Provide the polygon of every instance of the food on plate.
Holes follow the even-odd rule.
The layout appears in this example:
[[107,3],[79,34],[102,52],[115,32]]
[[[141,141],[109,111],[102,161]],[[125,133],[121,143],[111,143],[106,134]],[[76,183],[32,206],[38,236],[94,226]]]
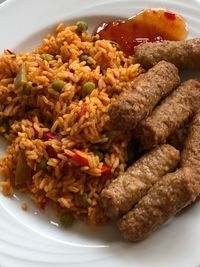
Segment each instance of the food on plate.
[[174,64],[180,69],[200,69],[200,38],[193,39],[178,41],[173,41],[153,42],[155,43],[150,42],[141,44],[139,46],[135,47],[134,54],[136,61],[140,63],[143,67],[148,69],[157,64],[160,60],[165,60]]
[[147,195],[142,198],[136,206],[119,220],[118,225],[120,231],[124,239],[132,241],[139,241],[145,239],[161,225],[185,207],[192,203],[200,193],[200,177],[196,172],[189,168],[184,168],[176,171],[176,172],[167,174],[152,187],[149,191]]
[[[9,143],[6,153],[0,159],[0,185],[5,196],[12,196],[15,190],[30,194],[32,199],[42,210],[49,204],[54,207],[60,219],[60,224],[68,228],[78,219],[86,221],[91,225],[98,225],[119,218],[118,226],[125,240],[138,241],[147,237],[164,222],[183,208],[193,202],[200,193],[200,179],[198,165],[200,155],[198,138],[200,122],[200,114],[195,116],[187,132],[189,123],[200,105],[200,82],[196,80],[188,80],[180,85],[179,68],[199,68],[199,39],[183,41],[187,35],[187,23],[182,17],[164,9],[148,9],[125,21],[120,20],[101,24],[92,36],[88,32],[87,22],[81,21],[71,26],[58,25],[54,34],[48,34],[41,43],[33,51],[16,53],[6,48],[0,59],[0,132]],[[180,160],[180,154],[185,141],[180,168],[174,172]],[[28,211],[28,203],[22,203],[21,208]],[[142,68],[136,61],[140,62],[146,69]],[[163,40],[180,41],[173,42]]]
[[145,9],[139,12],[135,15],[128,19],[124,20],[120,19],[112,21],[104,21],[95,29],[94,33],[99,35],[103,39],[111,40],[118,44],[121,50],[125,52],[128,55],[134,55],[134,47],[142,43],[150,42],[154,42],[166,40],[172,40],[176,41],[185,39],[187,35],[188,31],[187,23],[183,17],[179,15],[165,9],[161,8],[152,8],[150,9]]
[[5,155],[0,159],[0,170],[5,180],[0,181],[5,195],[12,195],[14,189],[29,193],[34,201],[43,210],[48,203],[53,204],[61,217],[61,221],[73,221],[72,219],[84,219],[93,225],[103,223],[108,220],[99,204],[99,194],[104,187],[121,172],[125,170],[127,159],[127,148],[131,135],[122,131],[114,131],[111,127],[109,122],[108,107],[116,98],[142,71],[139,65],[132,64],[132,58],[127,56],[112,45],[111,41],[99,40],[98,36],[90,36],[87,31],[87,26],[85,22],[79,21],[77,25],[65,27],[62,23],[57,27],[55,34],[50,34],[45,37],[42,43],[30,53],[21,53],[17,54],[7,49],[0,59],[0,131],[10,143]]
[[135,204],[146,194],[150,187],[164,175],[169,172],[172,172],[176,167],[180,159],[180,155],[178,150],[167,144],[159,146],[144,155],[123,173],[109,184],[106,188],[104,188],[101,194],[101,198],[102,204],[108,217],[114,219],[130,210],[134,204]]
[[124,130],[131,130],[135,128],[141,120],[151,113],[152,110],[160,100],[162,98],[168,94],[180,83],[180,79],[178,75],[178,69],[172,64],[165,61],[161,61],[147,72],[141,75],[132,83],[131,90],[129,90],[122,92],[116,102],[112,103],[109,110],[111,121],[115,128],[120,129],[123,127]]
[[196,113],[189,127],[188,131],[188,135],[184,144],[184,146],[183,150],[181,154],[181,164],[180,162],[181,167],[189,167],[189,166],[197,170],[199,170],[200,166],[200,113]]
[[147,118],[142,121],[137,132],[137,136],[141,144],[144,148],[148,149],[166,141],[167,137],[178,128],[188,120],[188,118],[192,116],[200,106],[200,82],[192,79],[182,83],[174,92],[173,92],[160,103]]

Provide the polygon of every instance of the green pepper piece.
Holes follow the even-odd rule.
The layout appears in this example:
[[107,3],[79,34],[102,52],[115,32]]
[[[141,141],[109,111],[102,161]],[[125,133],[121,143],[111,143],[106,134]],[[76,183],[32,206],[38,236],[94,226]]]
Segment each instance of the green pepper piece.
[[47,171],[47,162],[43,157],[40,161],[39,165],[41,170],[45,172]]
[[15,177],[15,186],[23,184],[31,178],[31,169],[27,164],[26,159],[23,152],[20,152],[19,156],[18,157],[16,170]]
[[31,92],[31,86],[26,86],[22,89],[24,90],[22,91],[24,95],[29,96]]
[[83,193],[81,196],[80,203],[82,207],[87,208],[89,203],[88,202],[88,197],[86,193]]
[[26,66],[24,62],[19,69],[14,82],[14,86],[16,90],[20,88],[21,87],[25,86],[27,83],[27,75]]

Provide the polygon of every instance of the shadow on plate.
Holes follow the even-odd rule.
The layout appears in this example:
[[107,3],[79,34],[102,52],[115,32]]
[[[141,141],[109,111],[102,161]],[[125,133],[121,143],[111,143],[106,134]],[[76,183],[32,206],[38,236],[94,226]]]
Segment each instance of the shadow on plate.
[[183,70],[185,71],[180,71],[181,80],[184,81],[188,80],[189,79],[195,79],[200,80],[200,74],[199,70],[195,70],[191,71],[187,70]]

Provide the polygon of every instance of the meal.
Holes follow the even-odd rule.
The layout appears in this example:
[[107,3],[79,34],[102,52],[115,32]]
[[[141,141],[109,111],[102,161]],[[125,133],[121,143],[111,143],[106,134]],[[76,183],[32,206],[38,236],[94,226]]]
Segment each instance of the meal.
[[[163,9],[150,9],[139,13],[127,21],[110,22],[97,27],[92,35],[87,32],[88,26],[86,22],[78,21],[76,25],[68,26],[59,23],[54,34],[48,34],[41,43],[32,52],[16,54],[6,48],[0,59],[0,132],[8,141],[9,145],[5,154],[0,160],[0,167],[2,192],[7,196],[12,196],[15,190],[30,194],[33,201],[43,210],[48,204],[55,208],[63,225],[70,226],[74,220],[85,220],[91,225],[97,225],[115,220],[124,239],[135,242],[145,239],[161,225],[185,207],[194,202],[200,193],[200,143],[198,136],[200,129],[200,81],[193,79],[181,83],[178,69],[199,69],[200,54],[199,39],[185,40],[187,33],[187,25],[182,17]],[[137,25],[140,30],[131,32]],[[28,209],[25,203],[22,208]]]

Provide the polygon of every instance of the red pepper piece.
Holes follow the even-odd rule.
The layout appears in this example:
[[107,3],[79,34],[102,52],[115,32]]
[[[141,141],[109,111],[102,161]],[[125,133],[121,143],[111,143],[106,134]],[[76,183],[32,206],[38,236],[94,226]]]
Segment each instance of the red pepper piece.
[[85,115],[88,110],[87,108],[88,104],[87,103],[83,103],[81,106],[79,111],[77,115],[77,121],[79,121],[82,116]]
[[74,154],[76,155],[72,156],[72,160],[73,160],[77,163],[82,166],[88,166],[88,160],[87,159],[83,157],[78,154]]
[[40,61],[39,63],[39,67],[40,65],[41,69],[46,70],[48,70],[48,65],[47,67],[44,61]]
[[50,158],[57,158],[57,154],[55,150],[52,146],[47,146],[46,149],[46,151]]
[[39,207],[44,210],[46,205],[46,202],[45,201],[41,201],[39,204]]
[[55,140],[60,141],[60,137],[54,134],[49,131],[50,132],[44,132],[43,136],[43,140],[46,141],[51,140]]
[[101,171],[102,174],[110,174],[111,172],[110,166],[109,168],[107,165],[103,164]]
[[68,167],[69,168],[67,163],[64,163],[63,168],[62,166],[61,170],[65,175],[68,171]]
[[111,171],[110,167],[106,166],[108,165],[103,164],[101,171],[101,175],[102,173],[101,178],[101,182],[104,184],[108,179],[111,173]]
[[5,49],[5,52],[6,54],[15,55],[15,53],[8,49]]
[[176,14],[173,13],[168,11],[165,11],[164,13],[167,18],[171,20],[175,20],[176,18]]

